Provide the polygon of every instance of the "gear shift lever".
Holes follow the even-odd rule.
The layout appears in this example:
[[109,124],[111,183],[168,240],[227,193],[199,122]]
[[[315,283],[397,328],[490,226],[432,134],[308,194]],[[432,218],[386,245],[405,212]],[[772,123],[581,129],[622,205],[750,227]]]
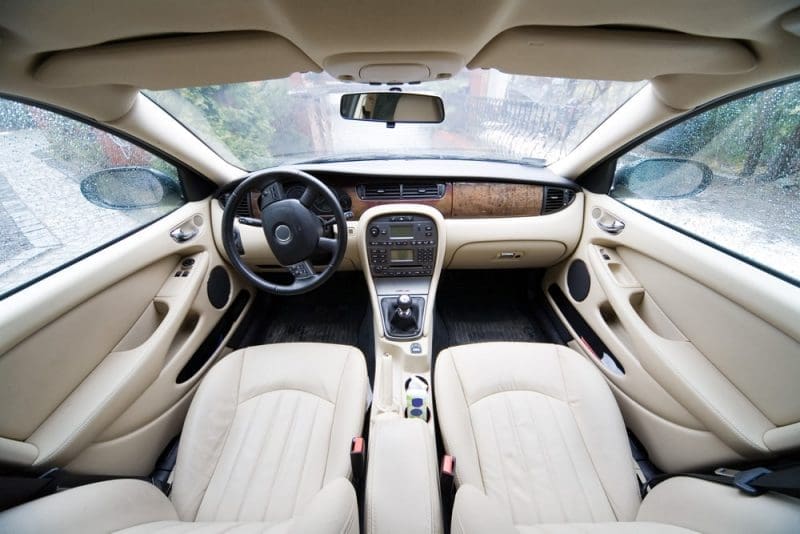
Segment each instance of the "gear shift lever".
[[398,296],[394,303],[390,304],[389,325],[393,334],[403,334],[412,333],[418,330],[418,319],[417,315],[419,311],[410,296],[406,294],[403,294]]
[[398,317],[403,318],[408,318],[411,316],[412,310],[411,306],[412,302],[411,298],[407,294],[398,295],[396,304],[397,308],[396,312]]

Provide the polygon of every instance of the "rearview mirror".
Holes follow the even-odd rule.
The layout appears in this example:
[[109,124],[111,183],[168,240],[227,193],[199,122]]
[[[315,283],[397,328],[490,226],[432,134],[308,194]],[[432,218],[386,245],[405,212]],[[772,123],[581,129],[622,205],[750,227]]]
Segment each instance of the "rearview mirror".
[[395,92],[371,92],[367,93],[342,94],[340,104],[340,113],[342,118],[350,120],[384,122],[390,127],[397,123],[441,123],[444,119],[444,108],[441,98],[431,95]]
[[624,194],[628,193],[636,197],[648,199],[663,199],[693,196],[701,192],[707,188],[714,174],[709,167],[699,162],[680,158],[654,158],[642,161],[621,169],[617,172],[614,185],[615,192]]
[[131,210],[178,202],[181,197],[180,189],[176,181],[165,174],[151,168],[130,166],[105,169],[86,176],[80,183],[81,192],[88,201],[102,208],[121,210]]

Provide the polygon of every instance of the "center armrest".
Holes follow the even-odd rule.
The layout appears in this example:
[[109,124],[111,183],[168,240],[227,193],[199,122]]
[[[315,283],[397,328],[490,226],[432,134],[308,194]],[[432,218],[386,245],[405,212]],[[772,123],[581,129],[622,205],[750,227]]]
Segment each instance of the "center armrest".
[[374,422],[371,429],[367,472],[364,531],[368,534],[389,532],[408,533],[442,533],[441,508],[436,450],[433,437],[426,423],[418,419],[391,418]]

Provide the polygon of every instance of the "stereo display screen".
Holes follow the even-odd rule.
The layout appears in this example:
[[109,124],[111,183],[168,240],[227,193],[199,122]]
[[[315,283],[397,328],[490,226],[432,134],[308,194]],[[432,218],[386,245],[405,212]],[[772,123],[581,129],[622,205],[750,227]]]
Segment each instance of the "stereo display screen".
[[414,237],[413,228],[413,224],[392,224],[389,228],[389,234],[390,238],[395,239],[408,239]]
[[390,253],[390,257],[392,262],[414,262],[414,251],[411,249],[391,249]]

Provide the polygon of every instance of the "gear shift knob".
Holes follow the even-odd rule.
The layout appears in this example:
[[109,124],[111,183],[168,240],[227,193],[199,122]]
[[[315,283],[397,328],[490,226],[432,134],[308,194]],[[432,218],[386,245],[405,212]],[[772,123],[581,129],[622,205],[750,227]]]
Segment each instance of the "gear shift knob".
[[404,294],[397,297],[397,314],[401,317],[405,318],[410,316],[411,310],[412,301],[409,295]]

